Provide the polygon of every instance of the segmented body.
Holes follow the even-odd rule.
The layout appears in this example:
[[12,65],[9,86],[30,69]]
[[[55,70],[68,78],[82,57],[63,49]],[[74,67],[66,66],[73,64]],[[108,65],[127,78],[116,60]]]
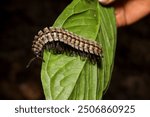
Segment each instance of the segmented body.
[[32,48],[33,51],[36,56],[40,56],[42,53],[44,49],[52,50],[56,52],[57,53],[62,53],[67,52],[71,54],[78,54],[78,55],[86,57],[90,59],[95,62],[99,60],[102,55],[102,47],[95,41],[89,40],[79,36],[73,33],[61,28],[52,28],[54,27],[47,28],[47,27],[43,29],[43,31],[40,30],[38,33],[39,34],[35,36],[34,39],[33,43]]

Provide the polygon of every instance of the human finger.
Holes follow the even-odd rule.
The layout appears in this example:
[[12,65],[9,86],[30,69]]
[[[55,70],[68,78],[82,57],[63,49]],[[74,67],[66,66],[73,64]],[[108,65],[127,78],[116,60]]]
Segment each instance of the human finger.
[[[150,1],[148,0],[142,0],[144,1],[138,0],[137,1],[131,0],[133,1],[128,1],[127,3],[127,1],[123,4],[122,5],[120,4],[117,5],[116,3],[115,8],[115,12],[117,25],[118,27],[132,24],[135,22],[136,22],[145,16],[149,14],[150,14]],[[133,6],[136,6],[136,9],[137,9],[139,10],[135,10],[135,8]]]

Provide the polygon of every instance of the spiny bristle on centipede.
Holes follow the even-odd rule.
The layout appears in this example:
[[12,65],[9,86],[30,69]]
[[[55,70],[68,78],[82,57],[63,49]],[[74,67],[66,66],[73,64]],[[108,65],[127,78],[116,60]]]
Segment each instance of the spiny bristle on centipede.
[[102,47],[95,41],[87,39],[77,35],[72,32],[69,32],[68,30],[60,28],[49,27],[47,27],[42,30],[38,31],[38,33],[39,34],[35,35],[33,42],[32,49],[35,55],[37,56],[38,53],[38,56],[42,54],[44,49],[46,49],[50,51],[52,50],[54,53],[59,54],[65,53],[68,55],[74,56],[77,55],[81,56],[81,58],[89,58],[92,63],[96,63],[96,62],[100,61],[102,54]]

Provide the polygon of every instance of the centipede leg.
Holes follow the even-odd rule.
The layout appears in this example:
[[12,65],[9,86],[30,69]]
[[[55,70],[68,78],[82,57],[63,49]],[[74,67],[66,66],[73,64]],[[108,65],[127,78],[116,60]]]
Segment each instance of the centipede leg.
[[63,53],[64,49],[63,51],[63,47],[60,42],[56,42],[56,53],[60,54]]

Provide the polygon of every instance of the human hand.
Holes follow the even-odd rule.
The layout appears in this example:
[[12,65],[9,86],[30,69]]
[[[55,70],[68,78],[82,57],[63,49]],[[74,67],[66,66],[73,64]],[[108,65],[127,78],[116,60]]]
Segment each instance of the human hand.
[[100,0],[98,1],[104,5],[110,5],[114,6],[115,10],[116,20],[118,28],[119,27],[132,24],[133,23],[137,21],[147,15],[150,14],[150,0]]

